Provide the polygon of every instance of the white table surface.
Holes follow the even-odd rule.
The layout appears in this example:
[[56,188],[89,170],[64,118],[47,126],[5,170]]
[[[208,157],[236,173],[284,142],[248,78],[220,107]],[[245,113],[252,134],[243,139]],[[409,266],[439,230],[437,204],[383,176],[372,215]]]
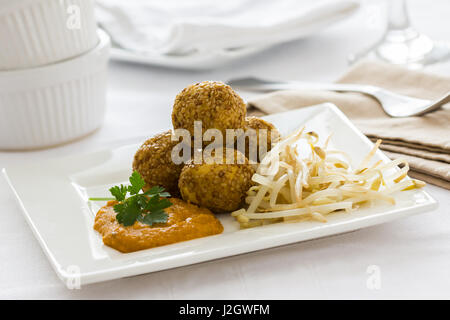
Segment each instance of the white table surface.
[[[78,290],[70,290],[58,279],[25,221],[12,193],[1,177],[0,187],[0,298],[9,299],[110,299],[227,299],[374,298],[450,298],[450,191],[427,185],[427,190],[441,203],[435,211],[346,234],[175,269],[97,284],[83,286]],[[346,56],[368,45],[379,37],[383,28],[382,11],[379,1],[366,0],[359,12],[351,18],[311,38],[282,45],[258,55],[214,71],[193,72],[118,63],[111,63],[106,124],[96,133],[81,141],[49,150],[29,152],[0,152],[0,168],[21,161],[34,161],[102,148],[149,136],[169,127],[172,102],[177,92],[190,83],[205,80],[224,80],[234,77],[251,75],[270,78],[331,81],[347,70]],[[450,40],[449,33],[450,0],[431,1],[409,0],[413,23],[421,30],[434,38]],[[367,285],[370,265],[379,270],[381,288],[372,290]],[[428,68],[433,72],[450,75],[450,62]]]

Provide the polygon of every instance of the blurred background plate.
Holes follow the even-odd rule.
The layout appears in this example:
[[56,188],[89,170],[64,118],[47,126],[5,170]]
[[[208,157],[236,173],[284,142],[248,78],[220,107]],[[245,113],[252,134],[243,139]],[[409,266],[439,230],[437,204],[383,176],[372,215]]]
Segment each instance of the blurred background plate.
[[195,54],[185,55],[172,55],[160,54],[140,53],[114,46],[111,50],[111,58],[115,60],[149,65],[153,65],[190,70],[208,70],[222,66],[244,57],[251,56],[268,48],[268,46],[250,48],[250,47],[231,50],[223,50],[215,52],[196,52]]
[[332,25],[351,16],[359,7],[359,2],[352,0],[280,0],[276,2],[268,0],[230,0],[225,3],[218,4],[203,0],[189,0],[182,3],[169,0],[165,1],[151,1],[131,0],[125,3],[118,0],[97,0],[96,14],[99,24],[111,36],[114,47],[111,57],[116,60],[183,69],[213,69],[234,61],[257,53],[280,44],[293,41],[314,35]]

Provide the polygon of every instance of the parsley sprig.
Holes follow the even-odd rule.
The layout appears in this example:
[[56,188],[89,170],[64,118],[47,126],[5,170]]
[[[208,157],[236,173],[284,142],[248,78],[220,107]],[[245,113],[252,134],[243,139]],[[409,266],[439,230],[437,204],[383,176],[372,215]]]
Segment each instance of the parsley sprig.
[[173,204],[166,198],[171,196],[169,193],[164,191],[163,187],[155,186],[144,192],[140,192],[145,185],[145,182],[139,173],[134,171],[129,179],[131,185],[125,186],[126,185],[115,186],[109,189],[110,192],[114,198],[90,198],[91,201],[104,201],[115,200],[119,202],[114,207],[114,211],[117,213],[116,218],[117,221],[125,226],[130,226],[134,224],[136,220],[140,222],[151,226],[155,223],[163,223],[167,222],[168,216],[164,210]]

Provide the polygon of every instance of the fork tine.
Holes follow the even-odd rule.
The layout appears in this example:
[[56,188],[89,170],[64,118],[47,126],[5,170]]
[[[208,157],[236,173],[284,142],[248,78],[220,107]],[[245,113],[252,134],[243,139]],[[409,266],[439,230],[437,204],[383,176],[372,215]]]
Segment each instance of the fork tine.
[[441,108],[444,104],[449,103],[450,103],[450,92],[449,92],[441,98],[439,99],[423,110],[416,113],[414,116],[420,116],[425,114],[436,110]]

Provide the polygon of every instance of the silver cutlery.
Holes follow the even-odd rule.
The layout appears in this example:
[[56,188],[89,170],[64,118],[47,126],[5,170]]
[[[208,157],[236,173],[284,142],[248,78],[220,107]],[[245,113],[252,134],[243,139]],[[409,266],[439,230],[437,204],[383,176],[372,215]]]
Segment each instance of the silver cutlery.
[[250,77],[245,78],[231,79],[226,83],[236,89],[257,92],[267,92],[281,90],[324,90],[340,92],[356,92],[368,95],[377,99],[386,113],[392,117],[403,117],[420,116],[438,109],[446,103],[450,102],[450,92],[438,100],[434,101],[409,97],[391,92],[385,89],[370,85],[348,84],[326,83],[303,82],[291,81],[273,81]]

